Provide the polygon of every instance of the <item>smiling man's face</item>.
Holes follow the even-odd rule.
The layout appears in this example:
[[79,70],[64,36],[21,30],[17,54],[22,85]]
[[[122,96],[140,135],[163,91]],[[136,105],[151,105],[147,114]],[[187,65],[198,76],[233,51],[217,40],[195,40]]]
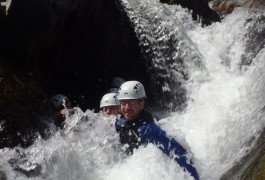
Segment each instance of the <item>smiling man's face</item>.
[[121,105],[120,104],[121,108],[121,114],[126,118],[124,119],[131,121],[129,120],[133,120],[137,118],[142,110],[143,110],[144,106],[144,100],[134,99],[130,99],[132,100],[122,100],[120,101]]

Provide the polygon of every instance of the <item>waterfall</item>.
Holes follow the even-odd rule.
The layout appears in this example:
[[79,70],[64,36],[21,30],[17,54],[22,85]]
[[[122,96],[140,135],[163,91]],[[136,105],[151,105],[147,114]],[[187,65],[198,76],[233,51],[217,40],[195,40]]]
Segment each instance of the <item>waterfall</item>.
[[[236,7],[233,13],[224,16],[222,22],[213,24],[207,27],[201,27],[199,23],[193,21],[189,12],[178,6],[163,5],[158,2],[149,0],[122,0],[122,4],[140,41],[143,51],[148,59],[149,70],[153,75],[155,91],[167,94],[162,103],[173,112],[159,121],[161,127],[187,149],[202,180],[220,179],[226,172],[241,160],[254,146],[265,124],[264,110],[265,100],[265,47],[255,48],[255,53],[245,48],[251,43],[249,35],[258,36],[264,29],[264,12],[241,7]],[[75,107],[73,114],[67,114],[66,127],[47,140],[39,139],[31,146],[25,149],[19,147],[11,149],[5,148],[0,150],[0,169],[10,179],[22,180],[27,179],[90,180],[115,180],[119,179],[130,180],[159,180],[164,179],[168,180],[179,179],[188,180],[192,178],[185,172],[171,159],[162,153],[158,148],[151,144],[146,147],[139,147],[132,156],[125,156],[120,148],[118,135],[113,126],[116,117],[103,117],[102,112],[96,113],[91,109],[84,112]],[[251,64],[247,65],[241,62],[246,57],[251,59]],[[178,108],[180,102],[185,100],[185,107]],[[158,114],[164,109],[156,109]],[[183,100],[178,96],[185,96]],[[256,27],[253,32],[251,27]]]
[[[135,30],[136,35],[140,41],[140,45],[147,60],[148,70],[150,73],[153,81],[152,88],[155,94],[160,97],[155,99],[156,105],[161,103],[158,111],[162,108],[170,111],[181,110],[185,104],[185,90],[182,86],[182,81],[197,79],[202,79],[202,76],[207,76],[207,71],[204,64],[203,57],[196,46],[185,32],[185,27],[181,26],[182,22],[176,16],[181,16],[191,23],[192,21],[190,16],[178,6],[174,9],[169,6],[159,3],[159,1],[137,1],[123,0],[122,4]],[[201,72],[192,77],[190,72]],[[190,23],[190,28],[193,28]]]

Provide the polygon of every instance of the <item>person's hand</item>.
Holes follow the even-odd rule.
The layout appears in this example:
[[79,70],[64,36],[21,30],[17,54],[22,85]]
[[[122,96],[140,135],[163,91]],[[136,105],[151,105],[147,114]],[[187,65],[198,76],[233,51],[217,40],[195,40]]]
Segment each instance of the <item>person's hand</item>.
[[59,111],[60,115],[65,115],[65,109],[62,109]]

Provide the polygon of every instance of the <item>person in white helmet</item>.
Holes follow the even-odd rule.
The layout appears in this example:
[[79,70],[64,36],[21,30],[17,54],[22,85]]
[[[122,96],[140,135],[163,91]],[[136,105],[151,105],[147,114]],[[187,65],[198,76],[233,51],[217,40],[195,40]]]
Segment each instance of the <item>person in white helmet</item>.
[[63,127],[63,124],[65,120],[65,109],[71,109],[72,107],[70,100],[65,95],[61,94],[56,94],[52,96],[51,99],[50,99],[55,110],[54,123],[55,125],[61,128]]
[[146,111],[144,109],[146,97],[144,86],[138,81],[127,81],[122,84],[119,90],[117,98],[120,102],[120,107],[121,117],[116,121],[115,126],[116,130],[119,134],[121,144],[124,145],[125,153],[132,154],[135,149],[142,145],[147,145],[148,143],[152,143],[157,146],[166,154],[174,159],[182,168],[193,176],[195,180],[199,179],[196,169],[192,165],[187,156],[186,150],[173,138],[167,135],[165,131],[160,128],[156,123],[152,115]]
[[117,93],[108,93],[106,94],[105,94],[102,98],[100,102],[100,108],[102,108],[104,116],[108,116],[113,115],[118,116],[119,114],[119,109],[120,103],[117,98]]

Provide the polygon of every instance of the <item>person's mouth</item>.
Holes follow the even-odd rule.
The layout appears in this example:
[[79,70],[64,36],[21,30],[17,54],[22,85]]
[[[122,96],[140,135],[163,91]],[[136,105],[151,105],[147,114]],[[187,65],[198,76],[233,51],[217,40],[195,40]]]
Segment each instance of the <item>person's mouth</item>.
[[133,111],[126,111],[125,114],[131,115],[132,113],[133,115]]

